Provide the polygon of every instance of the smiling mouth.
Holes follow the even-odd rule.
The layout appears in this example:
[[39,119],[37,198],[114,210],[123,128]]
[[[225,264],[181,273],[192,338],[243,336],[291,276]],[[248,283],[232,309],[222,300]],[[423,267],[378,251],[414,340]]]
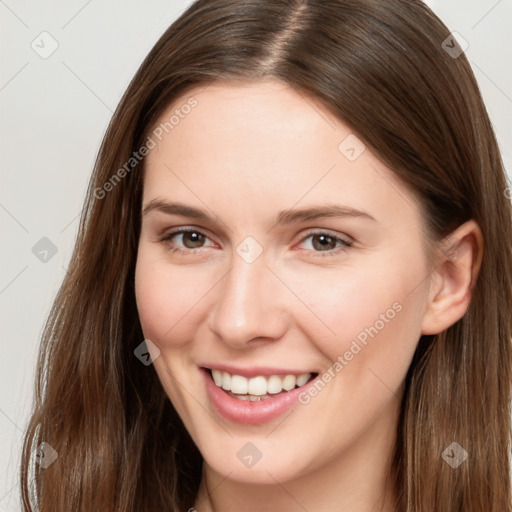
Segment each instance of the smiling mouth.
[[278,396],[305,385],[315,378],[319,374],[314,372],[297,375],[283,375],[255,376],[250,378],[214,369],[204,368],[209,374],[215,385],[223,390],[230,396],[239,400],[248,401],[260,401],[269,399]]

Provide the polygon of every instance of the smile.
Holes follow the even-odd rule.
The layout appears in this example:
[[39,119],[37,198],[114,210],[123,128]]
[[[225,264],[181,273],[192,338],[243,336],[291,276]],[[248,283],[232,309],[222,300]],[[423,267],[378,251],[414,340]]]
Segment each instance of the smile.
[[283,392],[287,392],[297,387],[302,386],[312,379],[313,373],[305,373],[298,375],[289,374],[284,376],[276,375],[265,376],[261,375],[250,378],[218,370],[212,369],[211,374],[216,386],[228,392],[229,395],[240,400],[260,401],[272,398],[271,395],[276,395]]
[[201,366],[200,371],[205,387],[206,394],[212,407],[212,413],[217,414],[229,421],[240,424],[260,424],[275,420],[283,415],[298,403],[298,398],[306,386],[312,385],[315,379],[320,375],[316,372],[288,372],[276,369],[258,368],[236,370],[225,367],[211,368]]

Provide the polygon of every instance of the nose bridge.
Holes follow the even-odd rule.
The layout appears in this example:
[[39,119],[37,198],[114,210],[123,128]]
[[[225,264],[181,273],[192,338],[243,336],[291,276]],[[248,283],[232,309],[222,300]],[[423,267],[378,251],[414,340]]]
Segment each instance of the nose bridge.
[[286,316],[281,299],[281,295],[276,289],[279,285],[272,273],[267,266],[265,254],[261,254],[257,259],[252,262],[234,252],[231,269],[220,284],[213,309],[211,321],[211,329],[225,342],[235,346],[242,347],[248,342],[257,338],[276,339],[282,336],[285,328]]

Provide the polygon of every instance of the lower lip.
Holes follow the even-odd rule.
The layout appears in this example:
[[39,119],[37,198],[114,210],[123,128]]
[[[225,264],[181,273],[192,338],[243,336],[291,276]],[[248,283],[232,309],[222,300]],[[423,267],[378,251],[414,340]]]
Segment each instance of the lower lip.
[[208,370],[201,368],[201,371],[205,380],[207,393],[210,400],[222,416],[230,421],[242,424],[256,424],[268,422],[281,416],[296,404],[298,400],[298,395],[303,392],[306,385],[296,388],[285,393],[277,394],[275,397],[259,401],[240,400],[232,397],[226,392],[215,384]]

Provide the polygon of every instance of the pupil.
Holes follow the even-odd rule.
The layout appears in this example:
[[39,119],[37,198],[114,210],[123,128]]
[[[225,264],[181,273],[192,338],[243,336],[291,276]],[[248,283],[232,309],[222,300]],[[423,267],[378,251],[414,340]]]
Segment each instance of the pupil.
[[190,244],[193,248],[200,246],[203,240],[203,236],[200,234],[196,232],[189,232],[191,233],[186,233],[185,235],[184,242],[188,239],[190,243],[189,246],[190,248]]
[[[316,249],[320,249],[320,250],[328,248],[329,244],[332,244],[333,240],[333,238],[329,236],[323,235],[317,235],[313,240],[313,244],[315,248]],[[315,244],[315,240],[316,241],[320,242]]]

